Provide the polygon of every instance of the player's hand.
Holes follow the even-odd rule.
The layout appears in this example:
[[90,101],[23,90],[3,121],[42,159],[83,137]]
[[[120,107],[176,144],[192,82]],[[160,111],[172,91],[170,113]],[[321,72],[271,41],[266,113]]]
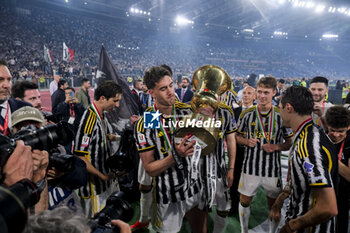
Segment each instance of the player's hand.
[[192,156],[194,152],[194,146],[196,142],[197,141],[193,140],[189,143],[187,145],[185,144],[187,140],[190,136],[185,136],[181,141],[181,143],[175,145],[175,149],[177,153],[180,157],[183,157]]
[[273,204],[270,211],[269,218],[270,220],[276,222],[277,224],[280,220],[281,216],[281,208],[277,207],[279,206],[275,204]]
[[227,177],[226,175],[227,180],[227,184],[226,188],[230,188],[232,186],[234,178],[234,169],[229,169],[227,172]]
[[321,102],[314,102],[314,105],[313,112],[320,117],[322,116],[323,112],[322,113],[323,103]]
[[290,228],[290,224],[289,226],[287,222],[282,228],[281,227],[280,233],[296,233],[296,231],[294,231]]
[[130,226],[126,223],[120,220],[113,220],[112,219],[111,224],[118,227],[120,231],[120,233],[131,233],[131,231]]
[[277,150],[278,149],[277,146],[278,145],[272,144],[267,143],[267,144],[262,145],[262,148],[265,152],[270,153],[271,153]]
[[247,146],[252,148],[255,147],[258,142],[260,142],[260,140],[259,139],[251,138],[249,139],[247,139]]
[[106,176],[105,174],[103,178],[102,179],[102,180],[107,181],[112,180],[116,178],[116,174],[114,172],[109,172]]
[[137,115],[133,115],[130,117],[130,121],[132,125],[138,120],[138,116]]

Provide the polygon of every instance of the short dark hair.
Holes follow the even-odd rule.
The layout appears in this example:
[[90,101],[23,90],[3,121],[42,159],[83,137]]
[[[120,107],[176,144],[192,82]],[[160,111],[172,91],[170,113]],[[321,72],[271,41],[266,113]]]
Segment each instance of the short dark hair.
[[147,69],[143,78],[144,82],[146,85],[148,89],[153,89],[158,82],[166,75],[171,77],[171,73],[166,69],[160,66],[154,66]]
[[25,91],[28,90],[33,90],[38,89],[38,85],[30,81],[24,80],[17,80],[12,87],[12,97],[14,98],[18,98],[23,99],[25,96]]
[[285,82],[285,80],[283,79],[279,79],[279,81],[277,82],[284,84]]
[[288,103],[292,105],[294,109],[294,111],[300,115],[309,115],[312,113],[314,104],[313,98],[311,93],[308,88],[307,88],[300,86],[292,86],[288,88],[287,88],[285,92],[282,94],[281,103],[283,107],[283,109],[286,105]]
[[143,81],[139,79],[135,79],[133,82],[133,85],[135,88],[136,84],[136,83],[141,82]]
[[188,83],[190,83],[190,79],[187,77],[182,77],[182,81],[183,79],[187,80]]
[[270,88],[274,90],[277,88],[277,82],[276,78],[275,78],[271,76],[265,76],[267,77],[263,77],[259,79],[256,85],[257,87],[261,85],[262,85],[266,88]]
[[64,89],[67,90],[72,90],[75,94],[75,89],[72,87],[68,87]]
[[84,78],[81,79],[81,85],[83,85],[85,83],[91,81],[89,79],[84,77]]
[[165,64],[163,64],[159,66],[162,67],[166,69],[170,72],[170,73],[172,77],[173,73],[171,67]]
[[107,80],[103,82],[96,88],[94,98],[97,102],[99,100],[101,96],[104,96],[107,100],[111,98],[114,98],[117,94],[121,94],[122,93],[122,89],[118,84],[111,80]]
[[324,77],[320,76],[315,76],[317,77],[312,78],[310,82],[310,84],[315,83],[324,83],[328,88],[328,79]]
[[0,60],[0,65],[6,66],[7,68],[8,65],[6,61],[7,60],[1,59]]
[[59,88],[65,84],[66,83],[68,82],[64,79],[60,79],[58,82],[58,88]]
[[329,126],[333,128],[344,128],[350,126],[350,111],[344,107],[342,106],[331,106],[327,111],[325,117],[328,126]]

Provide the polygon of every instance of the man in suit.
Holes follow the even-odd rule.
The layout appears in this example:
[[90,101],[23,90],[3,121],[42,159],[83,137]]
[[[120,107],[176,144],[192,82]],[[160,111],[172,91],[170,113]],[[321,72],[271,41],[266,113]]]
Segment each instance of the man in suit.
[[10,99],[12,84],[12,76],[8,68],[6,61],[2,60],[0,60],[0,133],[7,135],[9,134],[9,129],[11,129],[12,125],[11,117],[11,113],[24,106],[31,106],[31,104],[11,98]]
[[182,87],[176,90],[176,94],[177,94],[181,102],[186,103],[191,101],[193,96],[193,92],[192,91],[189,87],[190,82],[189,78],[183,76],[182,81],[180,85]]

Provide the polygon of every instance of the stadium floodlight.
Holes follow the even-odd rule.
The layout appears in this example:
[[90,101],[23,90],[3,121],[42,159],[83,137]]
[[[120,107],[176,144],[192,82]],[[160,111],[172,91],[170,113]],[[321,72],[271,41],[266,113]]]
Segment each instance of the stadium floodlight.
[[176,24],[180,26],[184,26],[190,24],[194,24],[194,22],[189,20],[182,16],[177,16],[175,20]]
[[336,38],[340,37],[336,34],[323,34],[322,37],[323,38],[331,39],[332,38]]
[[285,0],[280,0],[277,2],[281,5],[282,5],[287,1]]
[[132,7],[130,10],[131,13],[134,13],[135,11],[134,7],[133,9]]
[[343,8],[338,8],[337,11],[341,13],[344,13],[346,9],[347,8],[341,7]]
[[307,2],[306,4],[306,8],[311,8],[315,6],[315,3],[313,2]]
[[147,15],[150,15],[152,13],[148,12]]
[[143,11],[141,10],[138,12],[141,14],[143,14]]
[[254,32],[254,30],[252,29],[243,29],[243,31],[241,32],[248,33],[249,33],[249,34]]
[[69,1],[70,0],[65,0],[65,3],[68,3]]
[[137,13],[139,13],[139,9],[135,9],[135,13],[139,14]]
[[148,12],[144,11],[144,15],[148,14],[146,13]]
[[324,11],[325,9],[325,5],[321,4],[320,4],[316,7],[315,11],[316,13],[320,13]]

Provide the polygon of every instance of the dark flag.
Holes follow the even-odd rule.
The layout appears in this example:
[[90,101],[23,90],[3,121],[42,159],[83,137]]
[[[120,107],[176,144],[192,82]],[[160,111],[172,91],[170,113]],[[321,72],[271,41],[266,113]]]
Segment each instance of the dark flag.
[[98,69],[96,75],[97,85],[106,80],[112,80],[122,87],[123,92],[122,97],[119,108],[116,108],[112,111],[111,111],[106,115],[108,120],[116,131],[119,133],[125,128],[118,123],[117,127],[117,121],[124,121],[122,120],[128,121],[132,115],[138,115],[138,106],[136,102],[133,97],[129,87],[126,81],[124,80],[116,66],[112,63],[103,45],[102,45],[101,49],[99,62]]

